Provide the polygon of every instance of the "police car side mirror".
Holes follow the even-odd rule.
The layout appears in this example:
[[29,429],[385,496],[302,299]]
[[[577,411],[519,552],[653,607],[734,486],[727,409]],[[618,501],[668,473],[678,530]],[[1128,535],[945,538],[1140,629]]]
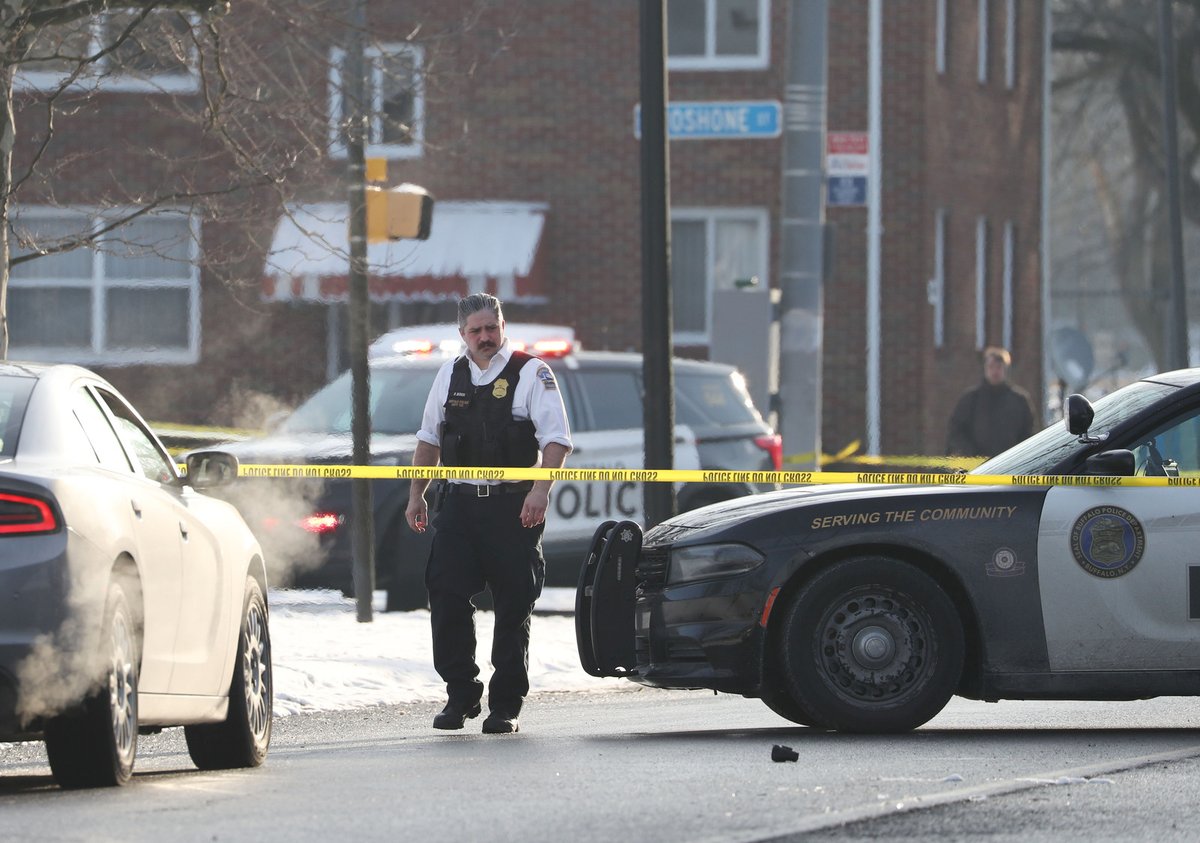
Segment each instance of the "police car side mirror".
[[1083,394],[1071,394],[1067,399],[1067,415],[1066,420],[1069,432],[1074,435],[1082,436],[1087,433],[1094,419],[1094,411],[1088,399]]
[[1086,459],[1083,474],[1090,476],[1135,476],[1135,461],[1134,454],[1129,449],[1116,449],[1092,455]]

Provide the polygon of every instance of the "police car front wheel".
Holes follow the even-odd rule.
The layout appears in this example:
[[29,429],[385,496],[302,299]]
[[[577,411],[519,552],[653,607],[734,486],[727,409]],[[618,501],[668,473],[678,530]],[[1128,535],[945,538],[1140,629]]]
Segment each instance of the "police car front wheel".
[[788,608],[782,629],[779,664],[787,688],[799,709],[811,713],[817,726],[852,732],[898,732],[913,729],[935,716],[953,695],[961,678],[964,658],[964,638],[961,619],[945,590],[925,573],[900,560],[871,556],[845,559],[820,572],[800,588]]

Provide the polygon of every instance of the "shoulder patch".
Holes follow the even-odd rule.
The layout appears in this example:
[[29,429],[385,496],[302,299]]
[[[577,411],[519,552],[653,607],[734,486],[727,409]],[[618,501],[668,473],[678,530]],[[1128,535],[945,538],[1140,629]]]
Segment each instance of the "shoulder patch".
[[542,365],[537,372],[537,377],[542,384],[547,389],[557,389],[556,380],[553,373],[548,366]]

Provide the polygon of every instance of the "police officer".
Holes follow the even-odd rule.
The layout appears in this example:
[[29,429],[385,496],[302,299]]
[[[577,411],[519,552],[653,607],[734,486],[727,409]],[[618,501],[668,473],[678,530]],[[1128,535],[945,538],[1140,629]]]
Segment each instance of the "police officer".
[[[467,480],[446,483],[426,572],[431,612],[434,666],[447,685],[448,702],[432,723],[435,729],[458,729],[480,713],[483,687],[475,659],[475,608],[469,599],[489,584],[494,598],[493,674],[488,687],[489,714],[482,726],[483,733],[518,732],[518,718],[528,689],[528,647],[532,609],[545,578],[540,543],[552,482]],[[508,347],[501,304],[495,296],[479,293],[462,298],[458,306],[459,330],[468,352],[441,367],[428,395],[413,466],[437,466],[527,467],[540,465],[547,468],[560,468],[572,448],[563,402],[553,373],[543,361]],[[427,480],[412,480],[406,515],[409,527],[423,533],[428,523]]]

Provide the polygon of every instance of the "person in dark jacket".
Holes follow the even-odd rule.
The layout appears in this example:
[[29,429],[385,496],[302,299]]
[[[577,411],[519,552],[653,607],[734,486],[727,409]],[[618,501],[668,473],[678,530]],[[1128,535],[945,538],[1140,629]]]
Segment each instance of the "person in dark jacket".
[[984,377],[982,383],[966,392],[959,400],[950,419],[948,432],[947,453],[953,455],[992,457],[1029,437],[1033,431],[1033,413],[1029,394],[1022,389],[1009,383],[1007,379],[1011,358],[1009,350],[998,347],[989,347],[984,352]]

